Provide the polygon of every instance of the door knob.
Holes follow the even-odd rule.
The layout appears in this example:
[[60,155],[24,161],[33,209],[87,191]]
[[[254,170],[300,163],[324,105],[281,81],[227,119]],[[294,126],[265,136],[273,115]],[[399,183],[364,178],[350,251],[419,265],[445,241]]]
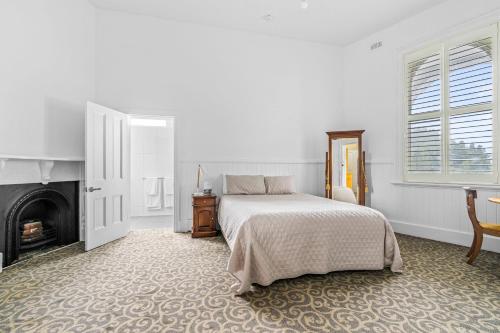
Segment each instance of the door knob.
[[102,188],[98,187],[89,187],[88,189],[87,187],[87,192],[92,192],[100,190],[102,190]]

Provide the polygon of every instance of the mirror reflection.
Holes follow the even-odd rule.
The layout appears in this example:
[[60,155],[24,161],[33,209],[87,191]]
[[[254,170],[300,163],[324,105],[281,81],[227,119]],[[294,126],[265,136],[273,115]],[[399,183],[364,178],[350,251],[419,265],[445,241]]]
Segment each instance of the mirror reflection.
[[344,139],[332,140],[332,146],[333,144],[331,165],[332,169],[332,185],[346,187],[352,189],[357,199],[359,199],[358,180],[358,138],[342,138]]

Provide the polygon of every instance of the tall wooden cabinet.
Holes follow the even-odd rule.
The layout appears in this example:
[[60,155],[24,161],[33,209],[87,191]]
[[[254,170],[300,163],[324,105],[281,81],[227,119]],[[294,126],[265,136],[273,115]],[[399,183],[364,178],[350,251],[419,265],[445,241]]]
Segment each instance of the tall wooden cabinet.
[[192,196],[193,214],[192,238],[205,237],[212,237],[217,235],[216,224],[216,195],[205,195],[203,196]]

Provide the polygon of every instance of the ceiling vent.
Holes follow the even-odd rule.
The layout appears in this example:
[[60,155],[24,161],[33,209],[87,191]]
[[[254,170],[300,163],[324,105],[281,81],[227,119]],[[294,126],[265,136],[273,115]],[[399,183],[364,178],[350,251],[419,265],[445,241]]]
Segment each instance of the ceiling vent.
[[374,43],[370,46],[370,48],[372,51],[378,48],[382,47],[382,41],[378,41]]
[[273,18],[272,14],[267,14],[263,16],[262,15],[262,19],[267,22],[271,22],[273,19]]

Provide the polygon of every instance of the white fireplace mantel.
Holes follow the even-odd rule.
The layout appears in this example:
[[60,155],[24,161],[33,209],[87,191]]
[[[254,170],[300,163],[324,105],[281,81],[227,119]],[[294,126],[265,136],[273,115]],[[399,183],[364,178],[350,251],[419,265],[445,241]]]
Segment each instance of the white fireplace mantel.
[[41,183],[45,185],[48,184],[51,179],[51,173],[54,166],[56,162],[83,162],[85,158],[81,157],[64,157],[42,156],[33,156],[11,155],[6,155],[0,154],[0,173],[4,170],[9,160],[22,160],[37,161],[40,171]]
[[4,159],[9,160],[9,159],[16,160],[48,160],[57,161],[76,162],[80,162],[84,161],[84,157],[79,156],[67,157],[44,156],[20,155],[12,155],[0,154],[0,159]]

